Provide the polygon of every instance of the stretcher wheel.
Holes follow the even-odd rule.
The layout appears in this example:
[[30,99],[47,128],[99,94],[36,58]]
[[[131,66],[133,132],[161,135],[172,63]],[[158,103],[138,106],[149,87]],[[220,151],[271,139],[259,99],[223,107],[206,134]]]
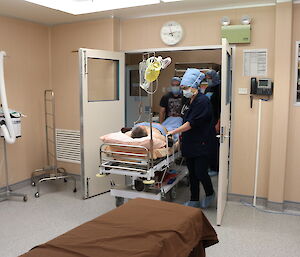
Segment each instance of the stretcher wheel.
[[35,195],[36,198],[39,198],[40,194],[39,196],[39,192],[36,192]]
[[175,200],[177,196],[176,188],[174,187],[173,187],[170,192],[170,198],[171,200]]
[[115,201],[116,207],[118,207],[124,204],[124,198],[122,197],[115,197],[115,199],[116,203]]
[[33,181],[32,180],[31,184],[34,188],[36,185],[37,184]]
[[101,174],[100,173],[96,174],[97,179],[98,178],[101,178],[106,177],[106,174]]
[[144,190],[145,186],[146,185],[142,182],[144,181],[139,180],[135,180],[134,183],[135,189],[140,192]]
[[74,188],[73,192],[76,193],[77,192],[77,188]]
[[68,182],[66,181],[68,180],[64,178],[64,183]]
[[23,201],[26,202],[27,202],[28,199],[26,195],[23,197]]
[[151,185],[155,183],[155,180],[143,180],[143,183],[147,185]]

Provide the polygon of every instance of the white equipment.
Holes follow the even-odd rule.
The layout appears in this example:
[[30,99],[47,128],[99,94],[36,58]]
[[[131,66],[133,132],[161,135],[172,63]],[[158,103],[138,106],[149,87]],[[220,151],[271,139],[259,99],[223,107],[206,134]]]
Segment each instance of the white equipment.
[[5,85],[4,74],[4,58],[7,54],[3,51],[0,51],[0,95],[2,106],[2,113],[0,113],[0,122],[1,134],[4,138],[4,157],[5,161],[6,183],[6,190],[0,193],[0,199],[7,200],[13,197],[22,197],[23,201],[27,201],[27,195],[23,194],[15,193],[11,192],[9,187],[8,174],[7,153],[6,148],[6,143],[12,144],[16,142],[16,137],[21,137],[21,114],[15,111],[9,110],[7,101]]

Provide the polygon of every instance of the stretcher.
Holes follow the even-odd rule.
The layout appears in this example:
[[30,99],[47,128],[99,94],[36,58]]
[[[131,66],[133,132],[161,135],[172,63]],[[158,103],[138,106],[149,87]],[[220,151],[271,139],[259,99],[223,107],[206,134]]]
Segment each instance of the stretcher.
[[188,207],[173,203],[143,199],[136,199],[130,201],[122,206],[77,227],[50,241],[35,247],[21,257],[77,257],[81,256],[90,257],[197,257],[205,257],[205,249],[219,242],[215,231],[200,209]]
[[170,174],[171,168],[180,157],[181,159],[181,153],[179,147],[179,142],[170,145],[170,140],[166,136],[166,148],[151,150],[143,146],[128,145],[122,144],[115,144],[103,143],[100,148],[100,165],[98,177],[109,175],[115,175],[126,176],[126,185],[117,185],[111,180],[111,195],[115,197],[117,206],[123,203],[124,199],[143,198],[158,200],[164,199],[169,192],[171,199],[176,198],[176,185],[187,176],[187,171],[177,170],[175,175],[173,171],[172,181],[166,179]]

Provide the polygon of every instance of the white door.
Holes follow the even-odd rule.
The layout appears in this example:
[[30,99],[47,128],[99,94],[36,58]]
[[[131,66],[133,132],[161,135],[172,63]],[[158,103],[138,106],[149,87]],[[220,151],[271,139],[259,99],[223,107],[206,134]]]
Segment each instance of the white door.
[[[106,192],[110,190],[110,180],[112,176],[105,178],[96,178],[99,167],[99,151],[101,143],[100,136],[113,132],[119,131],[125,124],[125,94],[124,77],[125,65],[124,63],[125,57],[124,53],[87,49],[80,49],[79,54],[81,89],[80,88],[81,122],[81,170],[83,190],[83,197],[88,198]],[[115,183],[121,184],[125,181],[124,177],[112,177]]]
[[219,167],[218,190],[217,215],[217,225],[221,225],[222,219],[226,205],[227,201],[228,184],[229,180],[229,174],[230,134],[231,105],[232,87],[232,67],[231,49],[226,38],[222,38],[222,59],[221,82],[221,115],[220,122],[221,120],[220,137],[220,144]]

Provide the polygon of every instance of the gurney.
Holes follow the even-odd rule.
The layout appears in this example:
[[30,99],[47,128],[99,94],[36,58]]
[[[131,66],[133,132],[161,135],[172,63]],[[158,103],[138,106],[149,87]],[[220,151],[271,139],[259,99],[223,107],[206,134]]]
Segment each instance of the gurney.
[[130,201],[122,206],[80,226],[44,244],[35,247],[21,257],[75,257],[79,256],[92,257],[196,257],[205,257],[205,248],[206,248],[218,243],[218,238],[213,228],[200,209],[182,206],[178,204],[144,199],[136,199]]
[[151,150],[144,146],[138,145],[115,144],[103,143],[100,148],[100,166],[98,176],[112,175],[117,175],[126,176],[127,184],[124,186],[117,185],[111,180],[111,195],[116,197],[116,204],[117,206],[123,203],[124,199],[131,199],[140,197],[145,198],[159,200],[165,197],[169,193],[171,199],[176,198],[176,185],[187,176],[187,171],[183,171],[177,170],[176,174],[172,177],[173,181],[165,181],[169,174],[170,176],[171,167],[181,156],[179,142],[170,145],[170,140],[166,137],[165,147]]

